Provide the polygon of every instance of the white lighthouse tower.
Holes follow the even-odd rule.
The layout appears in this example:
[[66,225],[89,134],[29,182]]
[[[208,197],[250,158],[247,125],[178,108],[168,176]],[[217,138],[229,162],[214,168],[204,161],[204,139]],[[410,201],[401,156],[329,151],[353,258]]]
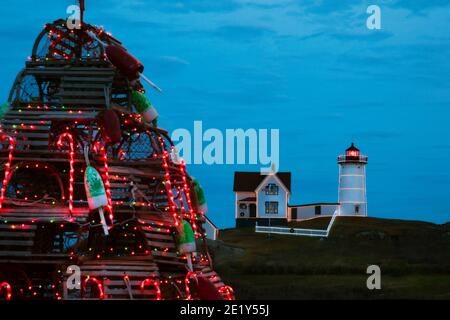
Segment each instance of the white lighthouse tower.
[[346,151],[345,155],[338,156],[339,172],[339,180],[338,201],[340,205],[339,211],[339,215],[356,216],[367,216],[366,180],[366,165],[368,161],[368,157],[360,154],[360,150],[355,147],[354,142]]

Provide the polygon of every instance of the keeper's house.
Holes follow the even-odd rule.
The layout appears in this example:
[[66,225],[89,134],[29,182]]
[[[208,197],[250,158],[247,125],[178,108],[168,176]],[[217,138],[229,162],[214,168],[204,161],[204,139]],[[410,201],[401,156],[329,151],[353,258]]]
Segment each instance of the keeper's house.
[[331,216],[339,207],[339,203],[322,203],[302,205],[289,205],[289,198],[291,194],[291,172],[279,172],[275,174],[266,175],[262,175],[258,172],[235,172],[234,179],[234,191],[236,195],[236,208],[235,212],[236,222],[236,227],[254,226],[257,221],[259,225],[286,226],[290,221],[296,221],[308,219],[320,216]]

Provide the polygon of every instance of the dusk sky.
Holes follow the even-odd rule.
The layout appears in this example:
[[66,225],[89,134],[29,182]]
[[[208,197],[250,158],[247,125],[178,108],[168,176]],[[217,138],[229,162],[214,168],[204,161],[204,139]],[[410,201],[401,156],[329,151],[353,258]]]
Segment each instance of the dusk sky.
[[[86,0],[85,22],[103,26],[124,44],[146,67],[146,72],[164,91],[163,95],[148,89],[148,95],[160,113],[159,125],[171,131],[178,128],[193,129],[194,120],[202,120],[204,128],[231,129],[280,129],[280,171],[291,171],[293,178],[291,204],[337,201],[338,173],[336,158],[353,142],[369,157],[367,172],[368,216],[430,221],[438,223],[450,221],[450,22],[450,2],[446,0],[394,0],[390,1],[330,0],[109,0],[97,1]],[[45,23],[68,16],[65,9],[75,0],[19,0],[2,6],[0,40],[3,45],[0,55],[2,59],[0,97],[4,102],[16,76],[31,53],[33,42]],[[199,179],[205,190],[209,207],[209,217],[220,227],[233,227],[235,195],[232,189],[234,171],[259,171],[260,165],[188,165],[189,173]],[[379,5],[382,13],[382,30],[367,30],[367,7],[372,4]]]

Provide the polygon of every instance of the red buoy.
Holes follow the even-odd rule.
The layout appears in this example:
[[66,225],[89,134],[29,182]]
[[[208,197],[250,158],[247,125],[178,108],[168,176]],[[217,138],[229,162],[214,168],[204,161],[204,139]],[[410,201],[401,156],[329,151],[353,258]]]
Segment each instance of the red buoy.
[[111,63],[124,74],[125,74],[130,81],[132,81],[141,78],[153,87],[156,91],[162,92],[162,90],[154,83],[143,74],[144,66],[133,56],[129,52],[122,48],[118,46],[114,45],[109,45],[99,39],[95,33],[91,31],[88,31],[87,34],[93,39],[97,40],[104,48],[106,54]]
[[138,79],[140,75],[144,71],[144,67],[140,61],[139,61],[127,51],[120,47],[113,45],[108,45],[105,49],[106,54],[108,58],[114,66],[122,72],[130,81]]
[[100,116],[99,123],[103,137],[106,143],[110,144],[114,144],[120,142],[122,136],[121,125],[119,117],[116,112],[112,109],[108,109],[103,112]]
[[198,279],[197,292],[200,299],[201,300],[224,300],[224,298],[220,293],[219,291],[211,281],[205,277],[199,276]]

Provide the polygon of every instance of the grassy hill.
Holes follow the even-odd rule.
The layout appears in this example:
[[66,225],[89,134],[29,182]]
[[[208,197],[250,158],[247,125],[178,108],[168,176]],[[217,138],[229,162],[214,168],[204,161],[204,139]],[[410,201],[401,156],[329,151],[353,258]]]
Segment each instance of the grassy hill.
[[[256,234],[253,228],[225,230],[221,231],[219,240],[210,243],[216,269],[225,281],[234,287],[239,299],[320,299],[324,298],[333,299],[396,299],[405,298],[450,299],[450,223],[443,225],[414,221],[340,217],[337,218],[329,238],[315,238],[279,235]],[[382,274],[382,290],[368,290],[366,286],[367,275],[366,268],[373,264],[380,265]],[[320,218],[296,224],[299,228],[323,228],[326,222]]]

